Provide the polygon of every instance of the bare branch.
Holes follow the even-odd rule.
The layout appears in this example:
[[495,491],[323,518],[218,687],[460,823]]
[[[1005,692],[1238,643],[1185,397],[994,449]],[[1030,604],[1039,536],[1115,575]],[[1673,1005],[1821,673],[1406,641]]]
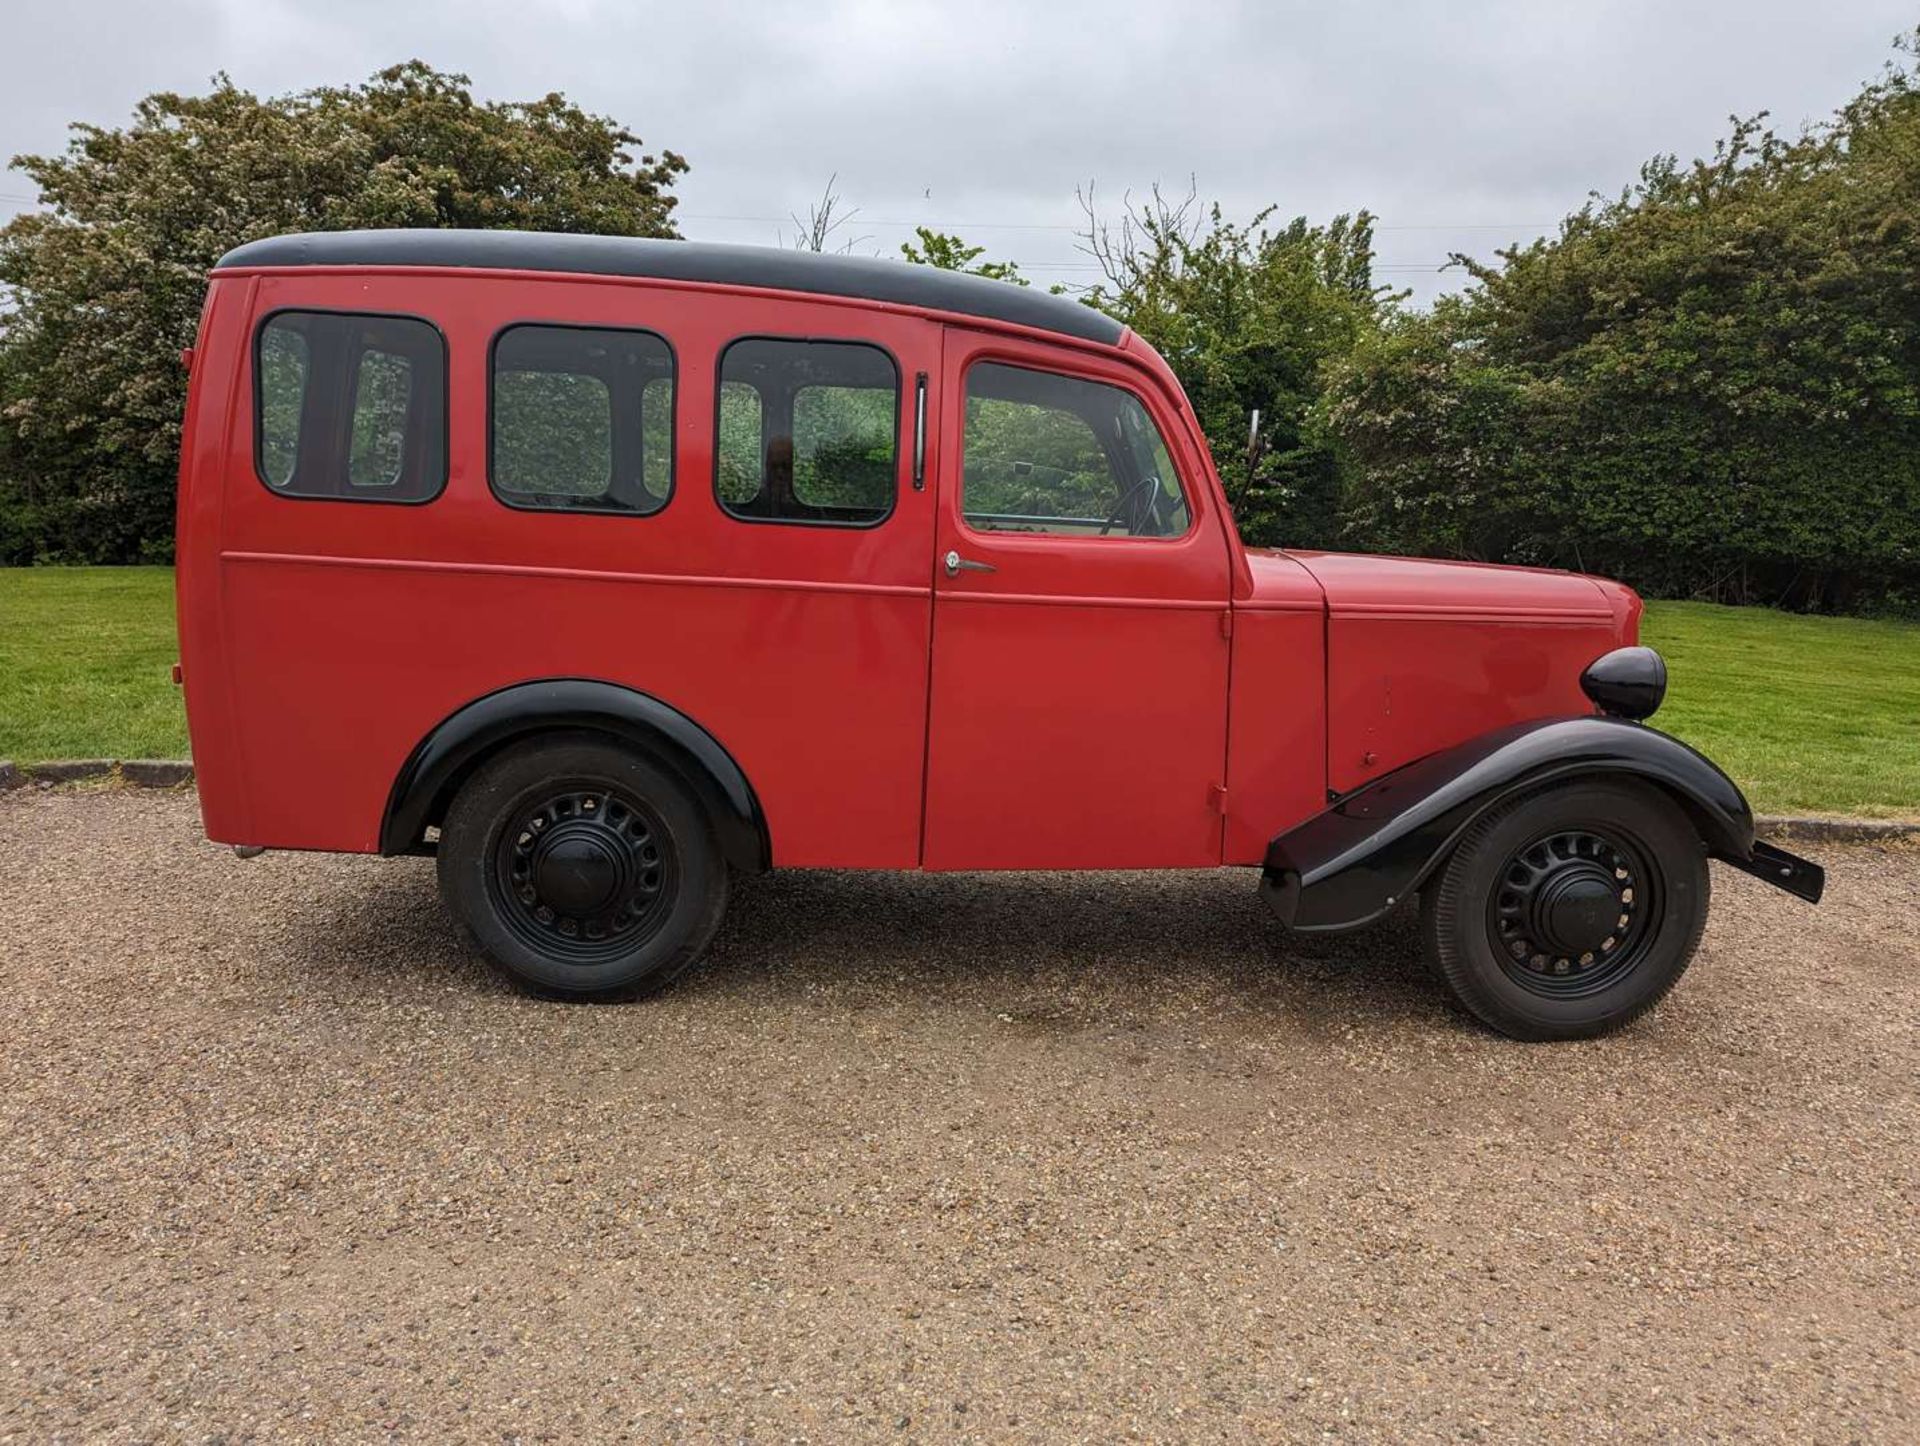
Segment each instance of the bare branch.
[[789,213],[796,230],[795,249],[822,252],[832,249],[838,254],[850,254],[856,246],[872,239],[867,235],[848,237],[834,244],[834,233],[851,222],[859,213],[858,209],[840,210],[843,199],[835,193],[837,171],[830,176],[820,200],[810,206],[805,221],[796,213]]

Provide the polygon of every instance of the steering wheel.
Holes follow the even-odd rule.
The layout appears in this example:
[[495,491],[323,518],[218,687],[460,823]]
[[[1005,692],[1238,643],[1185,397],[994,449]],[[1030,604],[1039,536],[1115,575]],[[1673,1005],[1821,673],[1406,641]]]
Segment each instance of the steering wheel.
[[[1135,508],[1137,499],[1144,493],[1150,498],[1158,494],[1161,480],[1151,472],[1141,477],[1122,493],[1102,524],[1098,536],[1109,536],[1110,530]],[[1157,512],[1149,503],[1148,515],[1154,526],[1154,535],[1158,534],[1160,522]]]

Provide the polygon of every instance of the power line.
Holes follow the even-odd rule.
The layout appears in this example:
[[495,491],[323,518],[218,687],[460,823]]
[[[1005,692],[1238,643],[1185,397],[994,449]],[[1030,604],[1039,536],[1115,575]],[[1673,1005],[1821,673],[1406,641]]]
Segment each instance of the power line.
[[[913,221],[859,216],[857,224],[901,228],[950,227],[958,231],[1042,231],[1081,234],[1082,227],[1059,223],[988,223],[973,221]],[[1559,223],[1397,223],[1374,225],[1374,231],[1463,231],[1472,230],[1511,231],[1546,230]],[[678,218],[691,221],[754,223],[786,225],[794,222],[791,216],[678,212]],[[23,193],[0,192],[0,201],[40,204],[40,197]]]
[[[847,224],[908,228],[926,226],[930,229],[949,227],[956,231],[1018,230],[1080,233],[1082,226],[1057,223],[987,223],[972,221],[919,221],[869,217],[855,213],[849,216]],[[1412,223],[1374,224],[1374,231],[1453,231],[1476,230],[1510,231],[1541,231],[1557,226],[1558,222],[1530,223]],[[785,225],[794,224],[794,216],[677,212],[676,219],[718,222],[746,222]]]

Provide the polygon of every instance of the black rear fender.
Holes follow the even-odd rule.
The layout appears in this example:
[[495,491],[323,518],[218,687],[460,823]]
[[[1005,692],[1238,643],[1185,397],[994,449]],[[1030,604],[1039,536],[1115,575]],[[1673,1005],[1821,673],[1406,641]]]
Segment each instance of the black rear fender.
[[729,864],[755,873],[771,866],[771,849],[767,822],[746,776],[726,749],[700,725],[663,701],[619,685],[591,679],[563,678],[519,683],[473,701],[443,721],[416,747],[393,784],[381,829],[380,852],[388,855],[431,851],[424,831],[441,820],[455,793],[476,768],[504,748],[554,731],[584,731],[605,735],[635,748],[677,775],[703,805]]
[[1709,853],[1802,897],[1818,901],[1822,871],[1755,840],[1752,810],[1738,788],[1718,767],[1688,745],[1644,725],[1612,716],[1582,716],[1514,725],[1418,760],[1344,797],[1328,810],[1272,840],[1266,856],[1262,891],[1283,922],[1299,930],[1338,930],[1371,923],[1419,888],[1476,820],[1508,799],[1551,783],[1604,776],[1641,778],[1671,796],[1687,814]]

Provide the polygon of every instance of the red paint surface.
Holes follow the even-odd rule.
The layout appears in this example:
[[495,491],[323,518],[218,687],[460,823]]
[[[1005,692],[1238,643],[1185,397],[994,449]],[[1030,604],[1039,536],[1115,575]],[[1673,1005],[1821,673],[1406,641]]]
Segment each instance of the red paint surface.
[[1223,862],[1260,863],[1274,834],[1319,812],[1326,805],[1325,610],[1322,588],[1309,571],[1284,553],[1253,553],[1247,555],[1252,591],[1235,609],[1229,717],[1228,809]]
[[[1172,867],[1257,862],[1271,835],[1319,811],[1327,793],[1514,718],[1587,711],[1576,675],[1596,654],[1633,638],[1639,604],[1626,589],[1564,574],[1323,554],[1244,553],[1186,402],[1164,363],[1133,336],[1118,348],[855,301],[692,284],[532,274],[305,268],[216,274],[201,324],[183,442],[178,589],[188,711],[206,828],[215,840],[292,848],[372,851],[395,777],[421,738],[467,702],[512,683],[552,676],[600,677],[656,696],[699,722],[734,755],[765,807],[776,865],[963,868]],[[447,337],[450,478],[437,500],[414,508],[272,495],[253,475],[251,335],[265,313],[288,306],[424,315]],[[530,320],[645,327],[667,336],[677,355],[675,496],[646,518],[513,511],[485,485],[488,341],[503,325]],[[1113,540],[972,532],[958,515],[960,377],[983,356],[1113,382],[1138,394],[1166,436],[1195,517],[1183,539]],[[740,523],[712,497],[714,376],[719,350],[741,334],[857,338],[887,347],[903,375],[897,507],[870,530]],[[912,384],[929,376],[926,487],[912,487]],[[950,548],[997,569],[948,579],[938,560]]]
[[[996,569],[949,576],[936,567],[924,863],[932,868],[1177,867],[1219,863],[1221,817],[1209,792],[1222,782],[1229,647],[1220,619],[1228,612],[1227,528],[1208,490],[1190,486],[1194,522],[1180,539],[1123,539],[975,532],[960,516],[958,485],[942,485],[936,524],[936,556],[952,551]],[[1200,477],[1204,465],[1180,419],[1177,398],[1127,362],[954,327],[945,348],[942,433],[956,437],[962,425],[962,377],[968,364],[989,360],[1075,373],[1128,388],[1143,400],[1163,435],[1185,452],[1174,459],[1184,478]]]
[[1412,760],[1504,723],[1593,711],[1578,684],[1585,665],[1622,641],[1608,592],[1588,577],[1554,571],[1387,557],[1302,553],[1293,555],[1323,586],[1327,601],[1328,787],[1344,793]]

